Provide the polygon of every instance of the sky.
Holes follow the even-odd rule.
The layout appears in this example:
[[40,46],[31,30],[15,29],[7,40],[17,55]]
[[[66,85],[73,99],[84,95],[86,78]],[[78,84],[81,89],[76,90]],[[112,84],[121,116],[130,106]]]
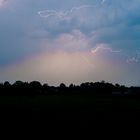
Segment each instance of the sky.
[[23,0],[0,0],[0,82],[8,81],[13,82],[18,80],[29,81],[37,80],[43,83],[47,83],[51,85],[58,85],[61,83],[72,84],[70,83],[78,84],[85,82],[95,82],[104,80],[108,82],[124,84],[129,86],[134,85],[140,85],[140,22],[140,0]]

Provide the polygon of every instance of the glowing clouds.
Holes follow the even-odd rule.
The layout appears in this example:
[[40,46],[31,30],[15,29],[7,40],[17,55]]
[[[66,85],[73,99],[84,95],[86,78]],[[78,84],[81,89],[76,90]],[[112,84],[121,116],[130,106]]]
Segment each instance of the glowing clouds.
[[[57,51],[59,52],[51,53],[46,53],[35,56],[29,59],[14,65],[5,69],[4,72],[0,72],[1,79],[2,77],[6,80],[7,78],[5,77],[8,77],[9,80],[16,80],[21,79],[27,81],[38,80],[43,82],[47,82],[46,81],[50,84],[55,85],[61,84],[59,83],[63,82],[67,84],[74,83],[81,83],[82,81],[84,82],[88,80],[87,78],[91,71],[94,71],[92,70],[90,65],[83,57],[89,58],[88,54],[84,53],[69,53],[62,51]],[[3,75],[3,76],[1,75],[2,73]]]
[[83,82],[87,82],[99,81],[104,80],[114,82],[118,82],[118,80],[122,80],[121,77],[124,76],[124,72],[127,76],[127,72],[124,65],[120,64],[114,64],[107,61],[105,57],[100,57],[89,52],[74,52],[56,51],[58,52],[49,53],[45,53],[35,56],[32,57],[20,62],[19,64],[15,64],[11,66],[0,69],[0,76],[4,81],[8,80],[9,81],[14,81],[22,79],[23,81],[27,81],[38,80],[42,82],[46,82],[51,85],[58,85],[62,82],[68,84],[74,83],[75,84],[80,84]]
[[[130,68],[133,64],[135,70],[140,70],[140,53],[135,50],[139,50],[140,42],[140,15],[138,14],[140,11],[140,0],[92,0],[94,1],[88,0],[72,0],[68,1],[64,0],[42,0],[38,1],[30,0],[0,0],[0,25],[1,23],[0,29],[2,33],[0,37],[0,66],[2,67],[18,60],[20,64],[14,64],[11,66],[4,68],[0,68],[0,78],[8,81],[23,80],[27,81],[38,80],[54,85],[62,83],[60,82],[69,83],[79,83],[90,81],[98,81],[102,80],[119,82],[119,80],[126,81],[124,80],[131,82],[132,79],[139,81],[139,74]],[[22,59],[28,57],[28,59],[22,61]],[[132,77],[133,74],[137,76]]]

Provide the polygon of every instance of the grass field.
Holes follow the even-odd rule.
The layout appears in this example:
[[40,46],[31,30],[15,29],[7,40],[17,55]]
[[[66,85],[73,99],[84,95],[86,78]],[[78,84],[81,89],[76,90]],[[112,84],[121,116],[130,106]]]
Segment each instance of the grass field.
[[0,99],[0,112],[1,110],[0,119],[17,120],[68,120],[79,120],[84,121],[99,120],[97,119],[104,120],[138,120],[140,117],[140,100],[136,99],[120,98],[102,98],[91,96],[86,96],[83,95],[79,96],[35,96],[31,97],[23,96],[22,97],[18,96],[1,96]]

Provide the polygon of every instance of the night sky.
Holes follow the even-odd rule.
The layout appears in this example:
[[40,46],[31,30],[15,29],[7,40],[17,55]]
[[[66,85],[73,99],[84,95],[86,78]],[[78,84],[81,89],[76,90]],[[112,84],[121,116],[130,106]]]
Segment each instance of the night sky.
[[63,83],[70,84],[70,83],[79,84],[83,82],[92,82],[104,80],[108,82],[124,84],[129,86],[132,85],[140,85],[140,9],[140,0],[0,0],[0,82],[8,81],[13,82],[17,80],[28,81],[38,80],[38,81],[52,85],[57,85],[63,82]]

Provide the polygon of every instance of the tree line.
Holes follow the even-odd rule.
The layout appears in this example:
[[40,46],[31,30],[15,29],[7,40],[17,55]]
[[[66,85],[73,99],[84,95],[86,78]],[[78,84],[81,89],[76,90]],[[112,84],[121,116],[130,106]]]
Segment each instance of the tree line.
[[43,84],[42,84],[38,81],[27,82],[17,81],[13,84],[11,84],[11,83],[7,81],[3,83],[0,83],[0,95],[5,96],[5,95],[9,95],[14,96],[12,95],[22,96],[26,96],[45,95],[93,95],[101,97],[109,97],[107,96],[114,97],[119,96],[136,97],[140,97],[140,87],[127,87],[123,85],[109,83],[104,81],[98,82],[94,82],[96,83],[90,82],[82,83],[81,85],[77,85],[71,84],[68,86],[67,86],[63,83],[56,87],[54,86],[49,86],[47,83]]

